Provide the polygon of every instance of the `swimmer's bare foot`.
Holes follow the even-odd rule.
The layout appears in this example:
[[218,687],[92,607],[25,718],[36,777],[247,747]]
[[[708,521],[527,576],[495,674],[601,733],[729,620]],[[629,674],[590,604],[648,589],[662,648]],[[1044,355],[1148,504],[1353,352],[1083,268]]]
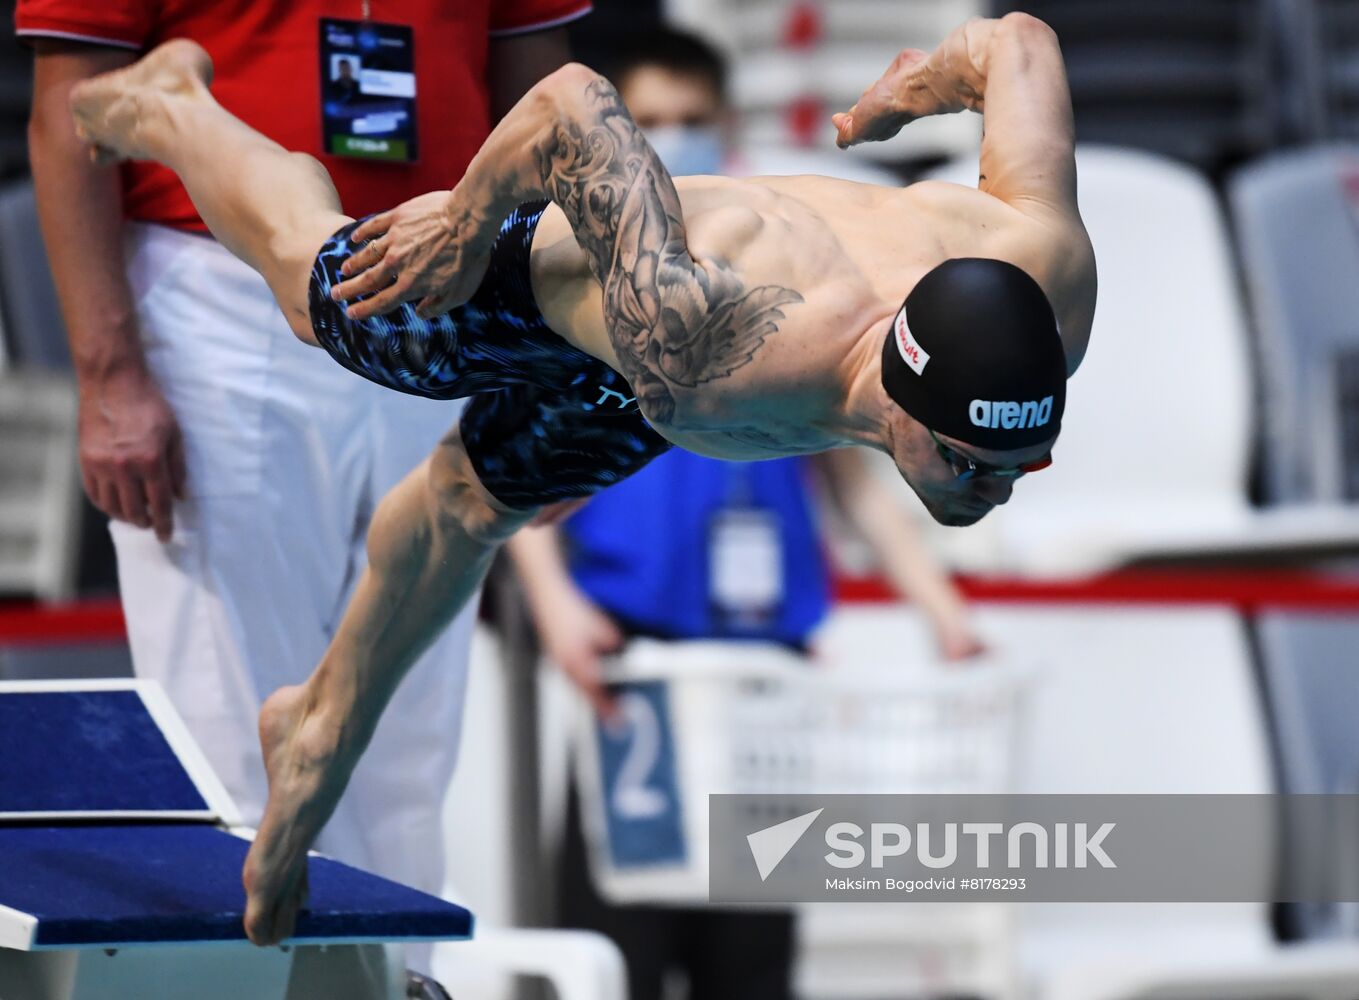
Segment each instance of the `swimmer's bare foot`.
[[312,700],[306,686],[281,687],[266,700],[260,714],[259,729],[269,788],[266,811],[242,872],[247,899],[244,925],[248,938],[257,945],[276,944],[293,934],[298,911],[305,905],[307,890],[307,852],[337,804],[355,763],[339,752],[338,731],[312,710]]
[[206,94],[213,75],[211,58],[201,46],[187,39],[175,39],[159,46],[131,66],[83,81],[72,89],[70,104],[78,136],[92,145],[95,162],[105,163],[123,159],[154,159],[156,151],[144,148],[145,124],[164,109],[164,97],[190,98]]

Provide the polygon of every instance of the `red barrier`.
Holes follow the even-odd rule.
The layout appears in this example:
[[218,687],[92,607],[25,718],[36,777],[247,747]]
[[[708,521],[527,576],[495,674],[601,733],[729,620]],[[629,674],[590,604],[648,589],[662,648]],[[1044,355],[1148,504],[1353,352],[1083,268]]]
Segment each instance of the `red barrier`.
[[[976,601],[1096,604],[1229,604],[1248,614],[1268,609],[1359,613],[1359,578],[1328,576],[1300,571],[1205,571],[1123,570],[1094,577],[1069,580],[1040,580],[961,576],[958,581],[965,595]],[[57,644],[92,642],[126,642],[126,627],[118,600],[109,598],[62,605],[0,604],[0,645]],[[840,603],[883,603],[897,600],[896,595],[880,577],[841,577],[835,581],[834,598]]]
[[120,603],[115,597],[56,605],[26,604],[0,605],[0,645],[37,645],[87,643],[120,643],[126,641],[126,627]]
[[[1301,571],[1147,570],[1128,569],[1081,579],[1036,580],[987,577],[958,577],[960,587],[969,598],[980,601],[1121,604],[1228,604],[1248,613],[1271,609],[1359,613],[1359,578],[1331,576]],[[898,599],[882,579],[842,577],[836,581],[835,598],[842,602],[884,602]]]

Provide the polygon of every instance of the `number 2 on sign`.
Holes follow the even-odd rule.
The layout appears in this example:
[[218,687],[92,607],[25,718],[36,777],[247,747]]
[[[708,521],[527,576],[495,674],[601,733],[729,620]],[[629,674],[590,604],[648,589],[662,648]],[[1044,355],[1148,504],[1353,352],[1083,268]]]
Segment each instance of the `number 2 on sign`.
[[620,818],[635,820],[653,819],[663,814],[669,806],[666,794],[647,784],[655,769],[660,753],[660,723],[654,706],[646,697],[630,691],[620,697],[617,708],[622,719],[621,727],[630,732],[632,739],[618,774],[612,797],[613,809]]

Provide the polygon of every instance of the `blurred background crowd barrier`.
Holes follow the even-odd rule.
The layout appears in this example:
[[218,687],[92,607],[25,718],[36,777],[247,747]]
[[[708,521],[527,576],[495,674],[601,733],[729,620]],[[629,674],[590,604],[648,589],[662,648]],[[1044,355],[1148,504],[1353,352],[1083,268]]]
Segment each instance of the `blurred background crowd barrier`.
[[[887,462],[875,467],[950,566],[962,573],[996,665],[1035,664],[1005,785],[1032,792],[1353,792],[1359,789],[1359,178],[1359,4],[1351,0],[1047,0],[989,5],[958,0],[597,0],[595,15],[572,28],[579,58],[603,66],[629,35],[660,21],[698,33],[728,57],[737,147],[756,163],[775,155],[812,173],[834,157],[869,176],[975,184],[980,118],[964,114],[914,123],[893,141],[836,154],[829,114],[848,107],[903,46],[929,49],[965,17],[1026,10],[1048,21],[1062,41],[1075,104],[1081,205],[1098,253],[1101,293],[1090,355],[1070,387],[1069,418],[1051,470],[1019,486],[1020,500],[964,532],[931,526]],[[995,904],[954,914],[932,908],[817,904],[799,911],[795,988],[807,1000],[925,997],[1354,999],[1359,993],[1359,916],[1348,906]],[[0,678],[128,673],[107,534],[81,494],[75,449],[75,402],[64,338],[25,170],[30,55],[6,37],[0,44],[0,586]],[[492,581],[475,647],[461,766],[446,802],[456,839],[448,891],[492,926],[550,926],[555,918],[554,858],[566,833],[568,768],[592,730],[561,674],[543,665],[513,576],[501,570]],[[897,670],[945,686],[921,615],[864,574],[864,552],[831,529],[837,606],[814,646],[820,666],[868,677]],[[535,987],[479,973],[462,946],[440,946],[435,968],[461,1000],[532,995]],[[682,644],[652,672],[680,701],[693,695]],[[1263,887],[1297,849],[1283,830],[1278,852],[1259,860]],[[677,741],[705,741],[701,728],[678,713],[668,720]],[[731,650],[733,684],[756,668]]]

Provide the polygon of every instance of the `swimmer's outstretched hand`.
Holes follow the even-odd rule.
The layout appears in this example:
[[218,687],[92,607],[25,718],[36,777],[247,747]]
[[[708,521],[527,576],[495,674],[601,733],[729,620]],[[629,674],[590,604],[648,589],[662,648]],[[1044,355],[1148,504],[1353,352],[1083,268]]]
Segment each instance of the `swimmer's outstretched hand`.
[[905,49],[897,56],[884,74],[862,94],[859,100],[849,111],[834,114],[831,119],[837,131],[837,145],[843,149],[863,142],[887,140],[896,135],[903,127],[916,119],[947,110],[937,96],[930,90],[926,64],[928,53],[917,49]]
[[437,315],[467,301],[479,286],[488,265],[489,252],[500,226],[457,207],[458,199],[449,192],[433,192],[410,200],[390,210],[367,219],[350,237],[356,242],[367,241],[367,245],[347,259],[339,271],[345,279],[331,291],[333,300],[348,302],[347,314],[351,320],[365,320],[391,311],[404,303],[415,301],[421,317]]
[[356,761],[340,751],[338,731],[312,710],[306,686],[280,688],[265,701],[260,717],[259,729],[269,788],[265,813],[245,863],[242,880],[246,891],[245,932],[251,943],[262,946],[278,944],[294,934],[298,915],[307,902],[307,853],[338,802]]

